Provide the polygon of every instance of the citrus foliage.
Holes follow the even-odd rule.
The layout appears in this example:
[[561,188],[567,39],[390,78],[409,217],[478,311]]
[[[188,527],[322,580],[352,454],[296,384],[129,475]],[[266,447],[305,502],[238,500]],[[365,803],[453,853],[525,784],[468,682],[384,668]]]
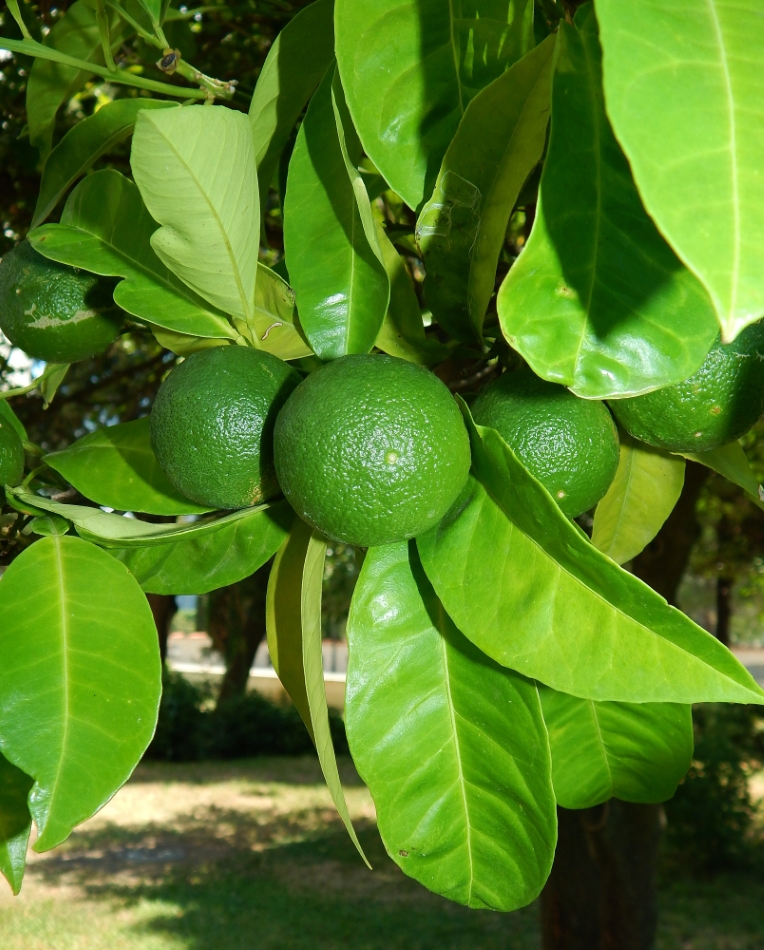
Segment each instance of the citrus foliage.
[[[537,896],[552,865],[557,803],[582,808],[614,796],[654,803],[671,795],[691,759],[690,703],[710,700],[764,704],[764,693],[727,649],[620,566],[652,540],[680,495],[684,452],[741,485],[758,503],[758,487],[738,442],[764,409],[761,336],[764,269],[757,265],[764,220],[752,121],[762,101],[741,65],[758,59],[761,26],[754,5],[710,1],[685,30],[669,30],[672,15],[645,2],[583,4],[573,19],[550,1],[490,0],[462,16],[436,0],[318,0],[289,22],[270,51],[246,117],[228,104],[234,89],[177,60],[178,83],[113,67],[113,51],[134,31],[167,56],[163,3],[110,4],[106,20],[80,0],[45,39],[0,40],[0,48],[37,57],[29,83],[29,135],[46,156],[34,231],[0,266],[0,322],[13,342],[49,363],[38,384],[49,400],[68,363],[107,347],[118,331],[117,304],[138,330],[185,359],[166,379],[148,419],[93,432],[43,459],[6,402],[0,401],[0,465],[7,505],[0,522],[23,549],[0,580],[0,869],[18,891],[31,821],[39,826],[38,850],[54,846],[118,790],[151,740],[161,685],[156,639],[143,593],[201,593],[248,577],[275,555],[266,602],[272,660],[315,744],[334,801],[355,841],[332,749],[321,661],[321,581],[327,537],[368,549],[351,608],[347,717],[351,751],[375,798],[383,838],[393,860],[429,888],[472,907],[512,910]],[[110,103],[51,147],[59,105],[94,74],[144,91],[146,98]],[[285,256],[261,245],[262,210],[277,203],[283,217]],[[129,175],[92,165],[132,134]],[[717,157],[713,172],[665,178],[701,152]],[[570,519],[598,504],[592,540]],[[610,409],[630,433],[620,444]],[[70,486],[91,504],[68,504]]]

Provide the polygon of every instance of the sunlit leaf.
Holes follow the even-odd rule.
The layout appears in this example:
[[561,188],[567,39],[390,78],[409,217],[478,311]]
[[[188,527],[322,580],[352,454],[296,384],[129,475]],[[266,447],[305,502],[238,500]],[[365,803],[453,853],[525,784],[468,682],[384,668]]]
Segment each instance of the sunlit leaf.
[[684,380],[700,366],[718,331],[713,307],[702,285],[680,262],[644,210],[627,162],[612,132],[606,116],[601,82],[601,55],[593,9],[587,4],[576,14],[575,25],[561,23],[558,35],[558,53],[553,84],[551,137],[541,182],[533,229],[526,246],[499,290],[497,305],[503,333],[539,376],[570,387],[576,394],[593,398],[641,393]]
[[454,628],[423,573],[414,546],[405,542],[369,549],[355,592],[348,625],[349,659],[345,717],[354,761],[374,797],[379,827],[389,855],[406,873],[437,893],[471,907],[508,911],[529,903],[542,888],[551,867],[556,835],[556,818],[548,743],[535,684],[487,659]]
[[0,582],[0,614],[3,618],[3,635],[0,641],[0,748],[8,760],[36,780],[29,796],[29,809],[40,833],[34,850],[45,851],[64,841],[75,825],[85,820],[106,803],[128,778],[149,743],[154,730],[161,688],[161,670],[158,639],[153,617],[142,591],[123,565],[93,545],[74,537],[49,537],[36,542],[13,561]]

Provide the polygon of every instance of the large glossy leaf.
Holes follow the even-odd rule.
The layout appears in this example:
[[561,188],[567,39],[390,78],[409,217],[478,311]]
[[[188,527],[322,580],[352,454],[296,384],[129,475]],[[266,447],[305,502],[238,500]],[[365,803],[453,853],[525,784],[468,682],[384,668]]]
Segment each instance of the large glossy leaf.
[[564,516],[548,492],[524,468],[495,430],[475,426],[467,415],[471,436],[474,474],[444,520],[417,540],[424,567],[437,593],[458,628],[481,649],[498,662],[561,691],[584,698],[633,702],[675,702],[726,701],[764,704],[764,693],[746,670],[722,644],[644,584],[597,550],[580,530]]
[[64,841],[74,826],[88,818],[111,798],[132,772],[153,735],[161,689],[161,667],[156,626],[142,590],[123,565],[93,545],[74,537],[47,537],[35,543],[13,561],[0,582],[0,614],[3,618],[3,636],[0,642],[0,748],[8,760],[36,780],[29,796],[29,809],[40,833],[33,849],[43,852]]
[[158,258],[151,246],[151,237],[158,227],[147,211],[135,184],[114,170],[106,169],[87,176],[69,196],[59,224],[44,225],[30,233],[29,239],[35,249],[49,258],[99,274],[126,278],[117,285],[114,294],[115,302],[129,313],[171,330],[212,338],[235,339],[239,336],[225,316],[189,289]]
[[93,165],[96,160],[130,135],[133,129],[138,112],[143,109],[178,108],[177,104],[169,101],[137,98],[111,101],[70,129],[49,155],[45,163],[39,194],[31,226],[35,228],[45,220],[71,185]]
[[621,431],[619,467],[608,491],[595,510],[592,543],[618,564],[623,564],[639,554],[655,537],[678,501],[683,486],[685,465],[682,459],[636,441]]
[[591,807],[614,797],[630,802],[657,803],[670,799],[691,763],[693,748],[692,712],[689,705],[662,703],[635,704],[611,702],[596,702],[567,695],[541,686],[540,695],[551,748],[554,789],[557,801],[562,807],[575,809]]
[[684,458],[702,464],[721,475],[745,491],[749,499],[760,508],[764,508],[764,500],[762,487],[759,483],[742,446],[739,442],[733,442],[716,449],[702,453],[682,453]]
[[611,130],[605,112],[601,81],[601,53],[592,6],[581,7],[572,26],[562,22],[558,36],[558,56],[553,84],[551,137],[540,188],[536,217],[528,243],[500,288],[497,304],[504,335],[541,377],[569,386],[579,395],[596,398],[641,393],[683,380],[700,366],[718,330],[711,301],[699,281],[686,269],[662,237],[642,205],[627,162]]
[[[333,68],[326,75],[313,98],[299,132],[289,167],[284,213],[284,239],[286,259],[303,330],[315,353],[324,360],[333,359],[348,353],[364,353],[372,348],[386,312],[389,289],[387,274],[367,238],[338,134],[332,98]],[[346,131],[346,150],[355,165],[361,156],[352,128]]]
[[152,235],[151,244],[164,264],[197,293],[224,313],[232,314],[252,327],[260,228],[259,199],[251,127],[245,115],[223,106],[202,106],[138,114],[130,159],[133,174],[149,213],[162,227]]
[[79,439],[66,449],[45,456],[45,462],[62,475],[83,495],[100,505],[123,511],[142,512],[157,515],[174,515],[202,513],[211,510],[187,499],[172,486],[159,466],[150,444],[150,422],[148,418],[101,428]]
[[446,614],[423,573],[414,546],[405,542],[369,549],[355,592],[348,625],[349,659],[345,721],[354,761],[374,798],[380,832],[390,857],[408,874],[441,895],[470,907],[509,911],[528,903],[539,893],[551,868],[556,836],[556,818],[548,743],[535,684],[489,660],[458,632]]
[[303,109],[334,59],[333,0],[316,0],[297,14],[285,27],[272,44],[258,79],[249,109],[259,184],[261,207],[265,204],[268,190],[277,168],[282,152]]
[[[89,80],[91,73],[51,61],[36,58],[32,67],[27,85],[26,102],[30,141],[47,154],[51,145],[56,114],[60,106],[74,95]],[[77,0],[68,9],[65,16],[54,25],[44,40],[46,45],[70,56],[100,65],[104,63],[100,33],[93,5],[86,0]],[[114,10],[110,8],[106,11],[113,50],[117,50],[126,37],[134,32]]]
[[316,747],[323,774],[336,808],[361,857],[368,863],[354,830],[343,792],[330,733],[324,680],[321,632],[321,598],[327,539],[316,533],[299,518],[295,518],[291,531],[278,552],[269,579],[266,604],[267,637],[270,657],[277,675],[299,712]]
[[272,557],[283,543],[294,516],[293,511],[285,501],[268,508],[257,511],[252,516],[225,523],[219,522],[219,527],[175,542],[146,546],[123,548],[110,548],[108,552],[125,564],[146,593],[182,595],[204,593],[235,583],[252,574]]
[[482,91],[468,105],[455,136],[446,153],[432,195],[423,208],[417,224],[417,240],[422,251],[427,274],[425,294],[435,320],[453,336],[465,342],[481,340],[483,320],[494,289],[498,259],[505,240],[509,219],[523,184],[542,156],[549,114],[553,58],[556,36],[550,36]]
[[391,187],[415,210],[430,193],[442,160],[470,100],[533,46],[533,3],[528,0],[472,0],[458,3],[422,0],[337,0],[335,12],[336,53],[348,100],[348,104],[365,150]]
[[625,5],[617,0],[597,0],[605,56],[604,67],[608,113],[630,163],[646,207],[677,253],[705,284],[715,304],[725,341],[764,314],[764,188],[761,177],[761,156],[764,145],[764,75],[756,66],[764,40],[764,20],[759,0],[712,0],[663,4],[642,0]]
[[31,819],[27,799],[34,780],[0,755],[0,871],[9,883],[14,894],[19,894],[23,878],[29,837],[31,829]]

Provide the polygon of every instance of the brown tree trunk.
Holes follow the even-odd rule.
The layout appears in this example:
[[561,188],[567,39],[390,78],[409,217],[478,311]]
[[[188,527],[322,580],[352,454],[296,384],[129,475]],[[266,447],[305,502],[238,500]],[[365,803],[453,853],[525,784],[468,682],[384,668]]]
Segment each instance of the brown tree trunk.
[[[661,828],[661,806],[632,804],[613,799],[604,805],[575,812],[558,808],[559,836],[553,869],[541,897],[543,950],[653,950],[657,923],[656,871]],[[677,591],[699,531],[694,509],[709,470],[688,461],[682,496],[655,540],[632,562],[632,571],[674,605]]]
[[716,636],[725,646],[729,647],[730,643],[730,627],[732,614],[731,597],[733,580],[730,577],[717,577],[716,597],[717,619],[715,632]]
[[165,664],[167,653],[167,647],[170,625],[176,612],[176,604],[175,597],[171,595],[147,594],[146,596],[154,618],[158,633],[161,661]]

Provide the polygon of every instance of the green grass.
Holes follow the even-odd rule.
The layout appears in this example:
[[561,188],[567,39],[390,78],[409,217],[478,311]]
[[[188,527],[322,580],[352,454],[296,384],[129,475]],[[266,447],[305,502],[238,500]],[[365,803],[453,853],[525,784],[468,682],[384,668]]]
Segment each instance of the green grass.
[[[335,816],[314,760],[306,758],[189,765],[154,764],[141,766],[131,783],[95,818],[79,829],[60,850],[32,859],[21,898],[0,895],[0,950],[363,950],[540,950],[537,906],[509,915],[473,912],[435,897],[407,878],[387,858],[375,827],[371,799],[346,760],[341,764],[349,805],[374,871],[366,871]],[[662,887],[660,950],[761,950],[764,946],[764,880],[754,875],[722,877],[713,882],[697,883],[671,875]]]

